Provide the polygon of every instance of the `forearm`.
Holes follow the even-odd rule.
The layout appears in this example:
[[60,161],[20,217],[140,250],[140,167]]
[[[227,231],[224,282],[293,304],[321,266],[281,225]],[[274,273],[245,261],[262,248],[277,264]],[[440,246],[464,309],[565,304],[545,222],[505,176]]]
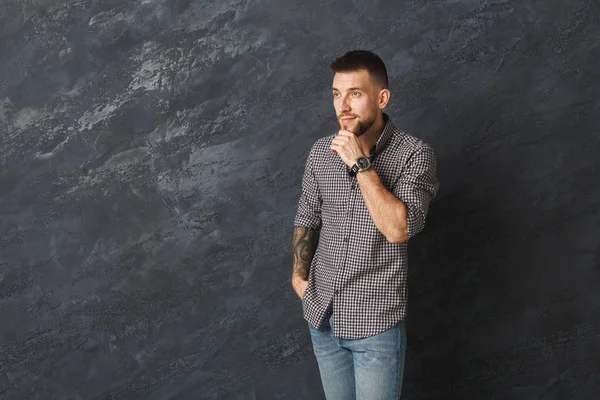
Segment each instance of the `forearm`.
[[374,223],[380,232],[392,243],[400,243],[405,241],[407,236],[406,209],[405,204],[401,201],[392,193],[385,188],[374,168],[357,173],[357,181],[363,197],[365,204]]
[[292,279],[298,279],[307,280],[311,264],[317,245],[320,231],[306,227],[294,226],[291,249],[293,258],[293,264]]

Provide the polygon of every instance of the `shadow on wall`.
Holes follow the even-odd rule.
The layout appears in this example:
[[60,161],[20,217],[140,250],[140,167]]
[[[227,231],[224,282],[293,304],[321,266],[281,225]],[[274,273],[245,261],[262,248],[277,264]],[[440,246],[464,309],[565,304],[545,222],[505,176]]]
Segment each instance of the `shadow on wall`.
[[[527,189],[519,184],[519,175],[528,160],[521,160],[514,146],[516,133],[530,128],[516,124],[510,128],[498,115],[498,105],[488,104],[474,106],[453,123],[444,124],[444,132],[438,135],[440,143],[431,143],[438,155],[438,176],[441,182],[438,197],[431,203],[426,228],[409,243],[409,284],[408,347],[404,394],[409,398],[418,398],[426,385],[429,398],[451,398],[455,395],[488,396],[505,392],[501,387],[516,380],[510,375],[519,373],[519,361],[514,354],[514,348],[525,339],[518,329],[522,297],[527,294],[529,279],[522,274],[533,274],[524,268],[519,255],[526,253],[527,232],[534,216],[526,198]],[[444,157],[444,140],[450,145],[455,139],[466,143],[460,154]],[[480,136],[473,140],[469,135]]]

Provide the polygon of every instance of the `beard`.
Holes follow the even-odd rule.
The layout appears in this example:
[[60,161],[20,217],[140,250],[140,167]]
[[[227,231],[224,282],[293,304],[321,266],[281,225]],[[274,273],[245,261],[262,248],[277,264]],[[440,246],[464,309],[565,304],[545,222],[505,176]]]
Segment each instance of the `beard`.
[[350,125],[342,126],[338,117],[337,122],[338,130],[344,129],[353,132],[356,136],[360,136],[364,134],[368,130],[372,127],[376,120],[375,114],[371,114],[364,120],[359,117],[355,115],[346,115],[355,117],[355,121],[350,122],[355,124],[354,128]]

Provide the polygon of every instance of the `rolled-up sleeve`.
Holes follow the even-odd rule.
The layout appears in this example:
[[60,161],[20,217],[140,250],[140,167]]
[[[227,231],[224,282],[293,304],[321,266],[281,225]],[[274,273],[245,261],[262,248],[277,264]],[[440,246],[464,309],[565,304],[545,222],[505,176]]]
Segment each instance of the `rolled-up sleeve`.
[[322,198],[320,194],[318,184],[314,174],[313,161],[315,147],[313,146],[306,160],[305,169],[302,181],[302,192],[298,203],[298,207],[294,222],[294,226],[302,226],[314,229],[317,229],[321,227],[321,212]]
[[406,205],[407,211],[407,225],[408,235],[407,240],[414,236],[424,228],[430,202],[436,195],[439,189],[439,182],[437,176],[437,162],[434,150],[428,145],[423,142],[422,146],[418,147],[408,159],[407,164],[398,178],[395,183],[392,192],[397,197]]

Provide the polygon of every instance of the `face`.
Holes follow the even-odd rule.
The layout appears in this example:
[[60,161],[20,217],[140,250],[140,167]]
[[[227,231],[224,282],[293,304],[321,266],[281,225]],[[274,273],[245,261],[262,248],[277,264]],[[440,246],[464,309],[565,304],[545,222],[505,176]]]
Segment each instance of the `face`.
[[374,125],[379,109],[378,102],[379,90],[372,82],[367,70],[359,70],[350,72],[338,72],[334,74],[332,89],[338,128],[350,131],[359,136],[363,134]]

